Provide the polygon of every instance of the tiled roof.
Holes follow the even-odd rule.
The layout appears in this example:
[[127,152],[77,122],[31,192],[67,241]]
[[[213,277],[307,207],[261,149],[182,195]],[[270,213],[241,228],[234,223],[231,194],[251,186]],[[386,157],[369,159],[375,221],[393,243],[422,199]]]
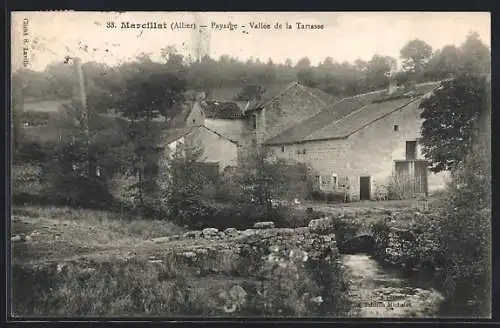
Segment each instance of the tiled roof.
[[170,129],[163,130],[162,136],[160,140],[160,145],[163,146],[167,145],[177,140],[182,137],[199,130],[204,129],[221,137],[235,144],[239,144],[236,141],[213,130],[205,126],[194,126],[190,127]]
[[398,109],[412,101],[418,99],[417,95],[422,95],[430,92],[439,86],[441,82],[435,82],[416,85],[414,90],[407,94],[406,91],[398,91],[391,96],[387,96],[386,90],[382,90],[346,98],[326,107],[318,114],[298,124],[278,135],[266,141],[267,145],[297,143],[306,141],[342,138],[347,137],[361,128],[382,117]]
[[171,143],[188,134],[193,131],[200,127],[185,127],[183,128],[165,129],[162,134],[160,144],[165,146]]
[[258,109],[263,107],[269,103],[269,102],[283,94],[289,90],[295,87],[300,88],[318,99],[323,102],[325,106],[337,101],[337,98],[333,95],[326,92],[322,90],[305,86],[295,81],[290,83],[284,84],[280,84],[271,86],[265,89],[265,92],[261,95],[260,99],[252,101],[249,105],[247,111],[250,112]]
[[312,140],[333,139],[344,138],[384,116],[391,113],[396,110],[404,107],[417,99],[413,98],[402,98],[400,99],[392,100],[381,102],[373,103],[366,105],[339,120],[338,120],[315,132],[306,137],[305,140]]
[[243,112],[240,106],[236,102],[224,101],[202,101],[201,106],[205,115],[205,117],[209,118],[232,119],[240,118],[243,116]]

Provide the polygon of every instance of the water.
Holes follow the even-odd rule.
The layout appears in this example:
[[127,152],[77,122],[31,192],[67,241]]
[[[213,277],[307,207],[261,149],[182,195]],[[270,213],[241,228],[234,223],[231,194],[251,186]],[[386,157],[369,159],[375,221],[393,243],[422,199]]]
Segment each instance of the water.
[[390,268],[383,266],[369,255],[363,254],[341,255],[341,261],[351,282],[350,291],[353,308],[349,316],[356,317],[383,318],[400,317],[398,318],[413,317],[428,318],[436,316],[441,302],[444,300],[443,296],[433,288],[430,282],[421,279],[417,280],[404,275],[401,270]]

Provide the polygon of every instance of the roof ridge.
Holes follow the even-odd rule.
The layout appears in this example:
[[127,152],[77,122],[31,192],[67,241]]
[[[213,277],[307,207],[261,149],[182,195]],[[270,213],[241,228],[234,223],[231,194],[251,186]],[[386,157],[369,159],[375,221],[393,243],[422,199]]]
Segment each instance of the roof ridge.
[[[318,96],[314,94],[309,90],[307,90],[311,88],[309,87],[307,87],[297,82],[297,86],[299,87],[310,95],[317,99],[322,103],[325,105],[329,105]],[[319,88],[318,90],[320,90]]]
[[202,127],[211,132],[237,145],[240,144],[237,141],[233,140],[230,138],[212,129],[211,129],[204,125],[200,125],[199,127]]
[[[347,135],[345,136],[348,137],[357,132],[372,124],[377,121],[390,115],[393,113],[406,107],[412,103],[418,100],[422,96],[417,96],[412,98],[409,101],[402,105],[397,107],[388,113],[385,114],[380,116],[365,124],[361,127],[356,130],[353,131]],[[363,106],[361,109],[367,106]],[[357,112],[358,110],[354,111]]]
[[[338,123],[350,117],[359,112],[367,106],[370,104],[365,104],[344,116],[341,117],[335,120],[334,120],[326,126],[320,129],[321,130],[333,124]],[[304,138],[304,141],[308,140],[307,137],[312,134],[316,132],[316,131],[311,133]]]
[[271,97],[263,103],[262,103],[258,106],[262,107],[268,104],[273,100],[278,97],[282,95],[287,91],[293,87],[297,85],[301,85],[296,81],[292,81],[294,82],[290,82],[284,89],[273,96]]

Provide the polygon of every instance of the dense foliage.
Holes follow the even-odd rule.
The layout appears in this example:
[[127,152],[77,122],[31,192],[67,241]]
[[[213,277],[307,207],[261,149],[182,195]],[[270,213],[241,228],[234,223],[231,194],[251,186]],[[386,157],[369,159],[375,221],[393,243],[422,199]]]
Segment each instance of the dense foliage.
[[479,40],[475,34],[471,34],[460,49],[448,47],[439,54],[442,58],[436,61],[442,64],[442,69],[449,69],[454,76],[454,80],[449,80],[443,83],[442,87],[432,93],[432,95],[421,102],[420,107],[422,109],[421,116],[424,120],[421,131],[424,156],[431,162],[431,171],[438,172],[451,169],[463,161],[465,155],[470,148],[471,134],[476,122],[485,110],[487,89],[491,87],[488,82],[488,73],[490,69],[489,49]]
[[[295,80],[312,87],[316,87],[338,96],[346,96],[378,89],[386,87],[388,79],[387,73],[393,69],[397,59],[377,53],[368,61],[358,59],[353,62],[337,62],[333,57],[328,57],[314,67],[306,56],[293,65],[290,59],[278,64],[270,59],[262,63],[259,59],[243,61],[224,55],[217,59],[206,56],[199,61],[191,61],[180,54],[172,47],[167,47],[162,51],[164,63],[153,63],[146,55],[142,55],[133,63],[126,63],[116,67],[111,67],[95,62],[84,63],[83,68],[86,79],[89,106],[96,111],[108,106],[119,97],[132,97],[133,93],[124,93],[123,82],[133,75],[137,76],[136,83],[149,77],[158,82],[158,88],[152,88],[150,92],[163,90],[170,95],[168,89],[181,91],[183,82],[186,89],[202,90],[209,92],[219,89],[240,89],[247,87],[240,93],[232,93],[230,97],[245,99],[261,94],[260,86],[286,83]],[[458,72],[464,67],[483,66],[489,61],[489,51],[476,34],[471,34],[460,48],[450,45],[433,52],[431,47],[422,40],[410,40],[401,50],[403,69],[397,76],[399,82],[404,83],[417,69],[423,70],[416,76],[411,77],[420,81],[442,79]],[[42,72],[23,70],[19,71],[16,77],[24,88],[25,97],[39,99],[67,98],[71,96],[71,68],[61,60],[61,63],[53,63]],[[153,66],[157,72],[167,72],[171,75],[149,73]],[[466,59],[474,56],[474,60]],[[177,89],[172,85],[179,85]]]

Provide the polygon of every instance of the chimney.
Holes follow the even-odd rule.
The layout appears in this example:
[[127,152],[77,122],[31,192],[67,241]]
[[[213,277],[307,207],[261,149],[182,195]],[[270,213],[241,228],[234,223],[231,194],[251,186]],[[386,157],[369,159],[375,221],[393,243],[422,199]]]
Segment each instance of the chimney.
[[388,87],[387,94],[390,95],[394,94],[397,90],[398,88],[397,81],[394,77],[390,76],[389,78],[389,82]]
[[206,98],[206,93],[204,92],[198,92],[196,95],[196,100],[199,101],[204,101]]
[[396,76],[397,71],[397,67],[396,63],[391,63],[390,71],[388,72],[386,76],[388,77],[388,87],[387,94],[390,95],[397,91],[398,88]]

